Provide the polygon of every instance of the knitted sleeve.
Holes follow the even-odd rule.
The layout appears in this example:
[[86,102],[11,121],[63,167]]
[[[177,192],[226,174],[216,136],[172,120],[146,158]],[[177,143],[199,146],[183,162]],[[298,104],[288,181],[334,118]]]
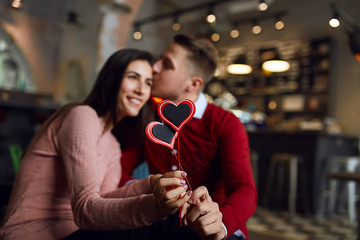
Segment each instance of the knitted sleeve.
[[157,220],[161,219],[156,210],[154,198],[153,194],[145,194],[133,197],[121,197],[120,195],[113,198],[105,198],[101,196],[100,189],[102,182],[101,164],[105,164],[99,161],[97,152],[99,139],[103,133],[103,128],[95,111],[87,106],[78,106],[71,110],[64,120],[58,134],[59,146],[61,157],[64,163],[65,171],[75,223],[82,229],[95,230],[111,230],[128,229],[148,225]]
[[225,224],[230,235],[240,227],[240,226],[245,225],[246,221],[254,214],[257,203],[257,192],[254,181],[250,160],[247,134],[244,127],[237,117],[230,113],[223,119],[220,129],[219,127],[220,142],[219,144],[221,156],[221,164],[225,183],[226,199],[220,206],[220,210],[223,214],[223,221]]

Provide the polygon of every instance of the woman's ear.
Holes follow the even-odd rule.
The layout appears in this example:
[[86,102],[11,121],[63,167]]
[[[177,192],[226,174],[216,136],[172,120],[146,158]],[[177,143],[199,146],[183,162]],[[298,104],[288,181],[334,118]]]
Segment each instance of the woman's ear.
[[195,92],[199,90],[203,84],[203,79],[201,77],[195,76],[193,77],[191,77],[191,78],[187,85],[186,86],[186,91],[189,92]]

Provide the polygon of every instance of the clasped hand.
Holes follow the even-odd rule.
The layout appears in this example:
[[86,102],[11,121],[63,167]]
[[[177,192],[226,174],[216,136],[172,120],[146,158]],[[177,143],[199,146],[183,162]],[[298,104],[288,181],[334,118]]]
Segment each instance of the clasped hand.
[[167,172],[163,175],[159,174],[153,176],[151,179],[154,194],[156,198],[156,206],[160,215],[164,217],[174,214],[182,207],[180,215],[186,225],[202,239],[207,239],[220,240],[225,237],[226,233],[222,223],[222,214],[219,209],[219,205],[215,202],[213,202],[206,187],[202,186],[196,189],[192,192],[190,191],[186,192],[188,187],[185,180],[186,173],[181,171]]
[[158,212],[160,216],[165,217],[173,214],[177,212],[179,208],[185,204],[190,197],[191,192],[185,192],[188,188],[185,178],[186,178],[186,173],[182,171],[175,171],[171,172],[168,172],[162,175],[160,174],[153,175],[150,181],[153,187],[153,192],[155,196],[156,200],[156,205]]

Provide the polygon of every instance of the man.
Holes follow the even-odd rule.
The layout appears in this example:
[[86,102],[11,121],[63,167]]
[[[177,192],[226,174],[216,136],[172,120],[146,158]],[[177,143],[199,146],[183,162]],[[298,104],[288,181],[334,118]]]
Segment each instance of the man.
[[[145,141],[145,159],[148,164],[150,173],[164,173],[170,170],[177,170],[178,162],[175,154],[179,155],[182,167],[187,172],[190,185],[194,189],[200,186],[206,186],[210,194],[211,198],[197,205],[197,210],[188,213],[197,215],[200,208],[204,208],[215,201],[218,205],[223,217],[222,221],[228,237],[236,239],[248,238],[248,234],[245,223],[254,213],[257,203],[257,193],[252,173],[249,154],[248,139],[245,129],[237,117],[231,113],[207,102],[202,91],[206,83],[212,79],[217,63],[217,51],[215,47],[209,40],[201,38],[192,38],[182,35],[177,35],[174,39],[174,43],[170,44],[161,57],[153,66],[154,83],[152,95],[178,103],[184,99],[189,99],[196,103],[196,112],[194,116],[182,129],[174,146],[174,151],[148,140]],[[131,172],[136,164],[128,159],[122,162],[124,169]],[[215,207],[214,211],[208,210],[198,215],[202,219],[209,218],[218,211]],[[196,223],[190,221],[189,226],[193,230]]]

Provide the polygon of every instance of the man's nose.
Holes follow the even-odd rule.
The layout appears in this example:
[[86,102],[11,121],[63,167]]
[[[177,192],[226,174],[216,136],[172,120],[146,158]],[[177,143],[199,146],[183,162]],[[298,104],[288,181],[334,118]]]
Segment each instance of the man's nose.
[[159,73],[161,69],[161,60],[156,61],[153,65],[153,69],[152,67],[153,70],[153,73]]

